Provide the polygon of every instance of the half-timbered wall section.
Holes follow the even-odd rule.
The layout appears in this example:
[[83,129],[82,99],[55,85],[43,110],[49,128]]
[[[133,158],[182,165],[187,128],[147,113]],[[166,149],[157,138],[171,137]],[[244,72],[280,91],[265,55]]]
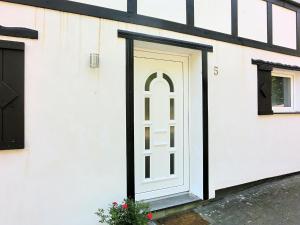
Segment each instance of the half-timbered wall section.
[[[218,40],[235,44],[278,52],[286,54],[300,56],[300,21],[300,13],[298,1],[284,0],[255,0],[251,1],[237,0],[226,0],[222,1],[208,0],[176,0],[171,2],[167,0],[156,0],[152,1],[140,0],[116,0],[112,1],[104,0],[98,1],[92,0],[58,1],[5,0],[5,2],[17,3],[79,14],[148,26]],[[289,39],[283,34],[290,31]]]

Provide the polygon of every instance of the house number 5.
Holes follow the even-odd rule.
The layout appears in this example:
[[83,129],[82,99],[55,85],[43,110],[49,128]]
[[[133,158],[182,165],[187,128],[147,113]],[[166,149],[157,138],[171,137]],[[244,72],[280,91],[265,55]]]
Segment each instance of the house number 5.
[[218,66],[214,66],[214,75],[217,76],[219,75],[219,70]]

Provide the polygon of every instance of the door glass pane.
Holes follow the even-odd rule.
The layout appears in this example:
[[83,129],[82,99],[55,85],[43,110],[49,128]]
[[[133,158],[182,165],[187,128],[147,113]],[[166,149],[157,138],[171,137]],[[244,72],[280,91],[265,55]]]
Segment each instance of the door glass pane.
[[174,141],[175,137],[175,128],[176,127],[172,126],[170,128],[170,147],[175,147],[175,139]]
[[145,119],[146,121],[150,120],[150,98],[145,98]]
[[173,175],[175,174],[175,154],[173,153],[171,154],[170,155],[170,174]]
[[156,78],[157,78],[157,73],[155,73],[151,75],[147,78],[145,85],[145,91],[150,91],[150,86],[152,81]]
[[285,77],[281,77],[273,76],[272,79],[272,106],[277,107],[291,107],[291,78]]
[[145,159],[145,178],[150,178],[150,156],[146,156]]
[[170,101],[170,120],[174,120],[175,118],[175,116],[174,113],[175,115],[174,111],[175,103],[173,98],[171,98]]
[[150,127],[145,127],[145,149],[148,150],[150,149]]

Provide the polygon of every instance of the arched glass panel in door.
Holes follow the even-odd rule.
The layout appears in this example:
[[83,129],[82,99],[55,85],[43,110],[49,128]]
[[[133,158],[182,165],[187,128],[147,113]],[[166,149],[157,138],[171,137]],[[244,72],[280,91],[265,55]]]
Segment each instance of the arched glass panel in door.
[[160,82],[165,82],[168,84],[169,112],[168,116],[169,120],[168,124],[169,128],[165,132],[168,133],[169,139],[167,146],[168,151],[170,151],[169,156],[169,167],[170,169],[169,174],[174,176],[175,172],[175,153],[176,155],[175,146],[175,130],[176,126],[175,115],[175,107],[176,97],[175,93],[174,84],[170,76],[164,73],[157,73],[157,72],[148,76],[145,82],[145,86],[144,91],[145,91],[144,102],[144,139],[145,143],[144,148],[145,179],[151,179],[151,155],[153,150],[152,148],[151,139],[154,137],[151,137],[151,126],[153,118],[151,118],[151,103],[153,94],[151,90],[151,85],[156,78]]

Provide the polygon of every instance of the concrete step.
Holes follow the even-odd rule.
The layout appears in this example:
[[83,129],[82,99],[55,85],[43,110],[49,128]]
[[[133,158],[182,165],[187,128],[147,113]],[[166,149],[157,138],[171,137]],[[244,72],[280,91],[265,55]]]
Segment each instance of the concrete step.
[[200,205],[201,201],[202,200],[198,197],[192,194],[188,193],[181,193],[181,194],[169,196],[163,198],[148,200],[147,202],[149,203],[151,211],[153,212],[154,220],[169,216],[173,214],[174,214],[195,208]]

